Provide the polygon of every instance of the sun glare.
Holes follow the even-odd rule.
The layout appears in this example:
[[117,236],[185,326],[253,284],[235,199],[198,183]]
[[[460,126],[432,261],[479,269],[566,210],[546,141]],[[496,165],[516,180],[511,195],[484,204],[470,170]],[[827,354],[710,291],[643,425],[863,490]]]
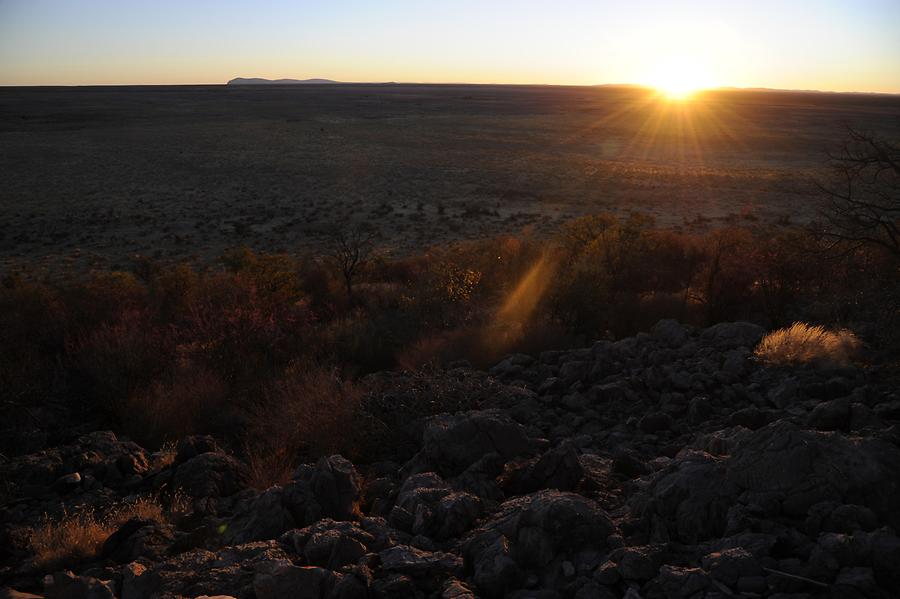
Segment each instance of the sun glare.
[[648,79],[647,83],[656,89],[669,100],[686,100],[693,96],[696,92],[713,86],[710,76],[706,68],[698,62],[684,59],[672,59],[660,65]]

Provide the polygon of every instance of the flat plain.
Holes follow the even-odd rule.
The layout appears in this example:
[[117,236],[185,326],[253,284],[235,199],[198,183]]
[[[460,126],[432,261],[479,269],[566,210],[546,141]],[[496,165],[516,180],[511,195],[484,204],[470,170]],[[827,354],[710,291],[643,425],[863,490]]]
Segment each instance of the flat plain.
[[852,127],[896,138],[900,133],[900,96],[727,90],[704,93],[688,101],[670,101],[642,88],[454,85],[345,85],[26,88],[0,88],[0,270],[26,261],[52,268],[123,266],[133,254],[165,260],[210,260],[228,247],[245,245],[262,250],[293,250],[318,244],[326,227],[363,221],[376,225],[383,245],[403,253],[450,241],[527,231],[540,236],[574,216],[603,211],[649,213],[662,225],[687,231],[732,222],[801,222],[815,217],[815,180],[823,177],[828,151],[836,149]]

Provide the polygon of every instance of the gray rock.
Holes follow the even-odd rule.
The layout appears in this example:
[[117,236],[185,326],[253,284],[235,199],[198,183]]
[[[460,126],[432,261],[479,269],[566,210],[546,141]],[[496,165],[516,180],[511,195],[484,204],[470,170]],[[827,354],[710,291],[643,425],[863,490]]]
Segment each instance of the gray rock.
[[617,565],[617,570],[623,579],[644,582],[656,577],[662,564],[662,558],[658,548],[647,546],[649,547],[626,547],[620,556]]
[[807,423],[817,430],[826,431],[849,430],[851,414],[850,411],[850,402],[849,398],[842,398],[821,403],[815,407],[809,415]]
[[688,333],[684,326],[675,320],[669,319],[664,319],[657,322],[654,326],[651,332],[653,337],[662,343],[670,347],[678,347],[684,344],[688,337]]
[[705,590],[711,585],[708,574],[699,568],[676,567],[669,565],[664,565],[660,568],[656,582],[666,598],[682,599],[690,597]]
[[70,571],[63,571],[46,576],[44,580],[44,596],[48,599],[115,599],[114,586],[111,581],[104,581],[88,576],[77,576]]
[[379,552],[382,569],[388,572],[404,574],[415,577],[440,575],[445,577],[451,575],[457,576],[462,575],[463,559],[455,555],[441,552],[429,552],[404,545],[398,545]]
[[320,459],[309,478],[309,484],[324,516],[340,520],[347,520],[352,518],[356,515],[360,498],[360,478],[352,463],[339,455],[334,455],[329,457]]
[[237,513],[224,524],[222,532],[222,541],[227,544],[240,544],[276,538],[285,531],[292,528],[297,524],[291,513],[284,505],[284,492],[282,488],[276,486],[249,500],[246,505],[238,509]]
[[752,349],[759,343],[766,333],[765,329],[757,325],[747,322],[733,322],[729,323],[720,323],[703,330],[700,338],[721,350],[732,349],[743,347]]
[[735,587],[739,578],[751,576],[760,576],[763,572],[755,556],[743,548],[732,548],[708,554],[702,560],[703,568],[708,571],[712,577],[730,587]]
[[839,434],[798,430],[796,426],[784,421],[779,421],[752,433],[740,442],[727,464],[727,480],[742,489],[775,494],[780,498],[782,511],[796,517],[805,516],[809,507],[821,501],[832,501],[865,505],[885,521],[895,526],[900,523],[900,513],[894,508],[900,489],[900,447],[875,439],[851,440]]
[[488,453],[498,453],[505,461],[517,456],[532,454],[536,452],[538,444],[528,436],[524,428],[499,411],[475,411],[453,416],[445,414],[432,418],[426,423],[423,433],[422,449],[417,459],[431,466],[442,475],[457,475]]
[[315,567],[299,567],[287,560],[258,563],[253,580],[253,590],[257,599],[281,599],[287,597],[291,597],[299,599],[318,599],[323,595],[323,591],[329,584],[332,573],[326,569]]
[[519,495],[542,489],[554,489],[564,491],[574,489],[584,474],[577,452],[572,445],[565,443],[547,451],[539,457],[528,462],[521,468],[506,473],[501,485],[508,494]]
[[673,422],[670,415],[660,412],[655,412],[646,415],[641,418],[638,425],[641,430],[648,433],[652,433],[669,430],[672,428]]
[[244,485],[246,478],[246,468],[233,458],[222,453],[214,453],[210,452],[198,455],[187,460],[175,469],[172,481],[173,486],[192,498],[207,498],[226,497],[237,493]]

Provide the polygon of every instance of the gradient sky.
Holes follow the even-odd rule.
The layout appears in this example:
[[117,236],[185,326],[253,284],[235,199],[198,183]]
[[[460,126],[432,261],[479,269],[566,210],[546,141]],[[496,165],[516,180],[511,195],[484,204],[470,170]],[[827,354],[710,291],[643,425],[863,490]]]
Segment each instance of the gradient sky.
[[388,81],[563,84],[652,83],[662,73],[683,64],[710,85],[853,91],[900,92],[900,0],[665,1],[467,0],[290,1],[206,0],[0,0],[0,85],[222,83],[233,77],[323,77],[346,81]]

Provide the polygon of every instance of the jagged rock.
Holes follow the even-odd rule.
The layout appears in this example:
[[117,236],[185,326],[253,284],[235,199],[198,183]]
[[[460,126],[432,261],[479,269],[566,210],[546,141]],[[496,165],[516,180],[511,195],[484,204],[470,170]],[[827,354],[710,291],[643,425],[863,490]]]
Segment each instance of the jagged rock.
[[277,486],[269,489],[257,496],[248,499],[246,503],[237,508],[236,514],[222,525],[222,542],[228,544],[241,544],[276,538],[286,530],[292,528],[297,524],[291,512],[285,505],[284,490]]
[[65,571],[46,576],[44,580],[44,596],[48,599],[115,599],[115,595],[111,581],[103,581],[87,576],[77,576],[70,571]]
[[341,573],[335,573],[335,577],[336,581],[333,586],[329,595],[330,599],[369,599],[371,596],[370,590],[373,584],[373,578],[371,570],[365,566],[343,567]]
[[841,570],[834,581],[834,590],[842,596],[849,597],[853,595],[867,597],[877,597],[881,594],[875,576],[874,572],[871,568],[863,567],[848,567]]
[[457,556],[448,553],[423,551],[410,546],[398,545],[384,550],[379,553],[382,569],[386,571],[404,574],[414,577],[426,577],[437,576],[443,578],[450,575],[458,575],[462,573],[463,560]]
[[638,494],[632,498],[632,510],[650,526],[653,538],[671,538],[690,543],[723,535],[725,531],[728,510],[740,489],[726,479],[724,464],[712,456],[702,452],[688,452],[658,474],[650,488],[650,495]]
[[619,558],[617,565],[617,571],[623,579],[643,582],[654,578],[659,572],[663,559],[658,547],[628,547],[624,549]]
[[297,553],[303,556],[307,564],[324,567],[335,571],[346,565],[356,564],[366,553],[384,550],[384,540],[379,541],[376,537],[353,522],[341,522],[325,519],[302,529],[291,530],[281,538],[281,542],[290,547]]
[[702,339],[714,345],[720,350],[735,349],[740,347],[753,348],[758,344],[765,335],[765,329],[757,325],[747,322],[731,322],[729,323],[720,323],[703,330],[701,334]]
[[[27,494],[35,494],[55,485],[55,489],[64,493],[80,486],[90,478],[101,482],[107,486],[119,486],[131,476],[144,473],[149,468],[146,452],[133,442],[121,440],[111,431],[96,431],[79,437],[72,443],[17,457],[7,463],[0,464],[0,479],[10,482],[7,492],[15,494],[18,489],[27,490]],[[120,464],[128,465],[128,471],[124,472],[119,469]]]
[[473,581],[478,590],[484,595],[494,597],[506,595],[509,591],[520,586],[523,579],[523,573],[511,554],[509,540],[499,532],[493,531],[480,536],[468,546],[473,571]]
[[841,398],[822,403],[815,407],[808,417],[808,424],[817,430],[826,431],[848,430],[851,416],[849,398]]
[[545,490],[504,502],[497,513],[480,528],[470,534],[464,544],[465,561],[475,570],[474,581],[479,590],[489,596],[505,593],[521,584],[523,570],[544,568],[559,554],[575,553],[586,548],[601,550],[606,548],[606,538],[614,531],[614,526],[604,511],[592,500],[570,493]]
[[169,524],[161,524],[152,520],[133,518],[124,523],[106,539],[101,548],[100,557],[122,564],[134,561],[140,558],[155,560],[161,559],[175,540],[175,527]]
[[260,564],[289,559],[276,540],[221,548],[215,551],[193,550],[146,566],[136,561],[123,568],[121,599],[146,599],[161,597],[212,595],[230,595],[242,597],[252,593],[256,567]]
[[516,495],[524,494],[542,489],[553,489],[565,491],[574,489],[585,473],[579,461],[578,453],[571,444],[566,443],[547,451],[539,457],[528,461],[520,467],[505,473],[501,485],[507,494]]
[[640,430],[649,433],[653,433],[668,430],[672,427],[672,418],[667,414],[659,412],[653,412],[642,417],[639,423]]
[[315,566],[307,567],[297,566],[288,560],[275,560],[260,563],[256,565],[253,581],[253,591],[257,599],[278,599],[289,597],[300,599],[319,599],[331,582],[332,574],[329,570]]
[[849,439],[837,433],[821,433],[801,430],[786,421],[780,421],[756,431],[741,441],[727,464],[727,481],[743,490],[776,494],[784,513],[797,517],[805,516],[808,508],[818,502],[827,500],[863,505],[873,510],[880,518],[894,526],[900,525],[900,513],[894,508],[900,489],[900,450],[897,446],[875,439]]
[[670,347],[679,347],[683,345],[688,338],[688,333],[684,326],[675,320],[669,319],[664,319],[657,322],[653,328],[651,334],[662,343]]
[[475,599],[476,597],[466,584],[458,580],[452,579],[448,579],[444,585],[441,594],[441,599]]
[[743,548],[737,547],[707,554],[702,561],[703,568],[709,572],[712,577],[730,587],[735,587],[739,579],[745,577],[760,576],[763,572],[755,556]]
[[320,459],[316,466],[306,465],[298,469],[293,480],[283,487],[274,486],[259,495],[248,498],[236,508],[235,513],[224,526],[223,542],[237,544],[275,538],[292,527],[308,525],[322,518],[331,518],[344,520],[357,518],[357,508],[360,497],[360,478],[353,465],[343,457],[337,455]]
[[185,461],[175,469],[172,480],[173,486],[192,498],[209,498],[226,497],[237,493],[243,486],[246,475],[246,468],[235,459],[225,454],[208,452],[200,454]]
[[506,460],[519,456],[535,453],[539,444],[528,436],[524,428],[497,410],[469,412],[454,416],[445,414],[434,417],[427,422],[423,431],[422,450],[413,462],[428,464],[417,471],[433,470],[445,476],[459,474],[487,453],[496,453]]
[[669,565],[664,565],[660,568],[656,583],[666,598],[680,599],[690,597],[702,592],[710,586],[709,576],[700,568],[677,567]]
[[70,474],[64,475],[56,480],[51,487],[55,492],[64,494],[72,491],[80,486],[82,482],[82,476],[78,471]]
[[208,435],[194,435],[181,438],[176,445],[176,454],[174,460],[174,465],[179,465],[199,455],[206,453],[221,453],[222,451],[212,436]]
[[742,426],[752,430],[756,430],[766,425],[769,421],[769,417],[767,413],[754,406],[739,410],[733,413],[730,419],[730,423],[734,426]]
[[651,470],[645,461],[639,458],[632,452],[618,448],[614,455],[612,463],[612,472],[625,478],[630,479],[649,473]]
[[308,481],[313,493],[325,516],[341,520],[351,519],[356,515],[360,496],[360,478],[352,463],[338,454],[327,458],[321,458],[309,475]]
[[411,577],[401,574],[392,574],[374,581],[372,587],[373,594],[376,599],[406,599],[412,597],[417,597],[416,586]]

